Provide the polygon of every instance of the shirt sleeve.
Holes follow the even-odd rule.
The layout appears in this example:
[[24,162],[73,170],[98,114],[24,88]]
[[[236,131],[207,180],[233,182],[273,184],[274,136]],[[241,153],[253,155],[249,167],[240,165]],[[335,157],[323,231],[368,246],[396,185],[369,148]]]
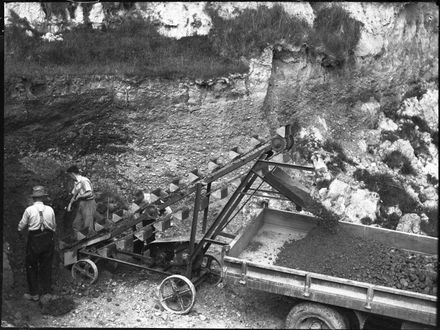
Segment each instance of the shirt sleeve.
[[92,188],[90,183],[89,180],[83,180],[82,179],[81,184],[85,192],[90,191],[92,191]]
[[53,226],[53,230],[56,231],[56,221],[55,214],[53,209],[51,209],[51,218]]
[[18,231],[22,231],[28,224],[29,216],[28,209],[26,209],[23,214],[22,218],[19,223],[18,226]]

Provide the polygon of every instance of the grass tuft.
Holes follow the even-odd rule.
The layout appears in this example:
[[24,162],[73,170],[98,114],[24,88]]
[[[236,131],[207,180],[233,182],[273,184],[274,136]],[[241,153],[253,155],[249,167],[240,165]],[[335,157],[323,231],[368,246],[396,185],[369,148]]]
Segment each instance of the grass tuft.
[[333,5],[329,7],[325,7],[318,10],[316,16],[314,23],[314,30],[309,36],[308,42],[312,47],[314,49],[323,49],[325,53],[334,58],[334,63],[337,67],[343,65],[353,54],[361,35],[361,31],[362,23],[352,18],[346,10],[336,5]]
[[260,6],[256,9],[245,9],[236,17],[232,19],[224,19],[220,17],[216,11],[208,7],[207,12],[211,16],[214,28],[210,34],[210,38],[217,52],[225,56],[235,58],[257,56],[266,46],[283,41],[296,45],[302,44],[306,39],[311,28],[306,21],[293,17],[286,13],[281,5],[277,4],[272,7]]
[[394,169],[398,168],[402,174],[409,175],[415,175],[417,174],[409,159],[399,151],[398,150],[394,150],[386,155],[383,160],[383,162],[389,166],[390,168]]

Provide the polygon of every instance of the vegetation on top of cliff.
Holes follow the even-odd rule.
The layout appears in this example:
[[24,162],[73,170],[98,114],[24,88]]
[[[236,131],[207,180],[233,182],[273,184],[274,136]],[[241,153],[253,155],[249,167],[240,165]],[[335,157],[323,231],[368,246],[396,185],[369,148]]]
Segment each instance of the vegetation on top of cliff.
[[216,51],[225,56],[234,58],[258,56],[264,48],[275,43],[284,41],[284,42],[295,45],[300,45],[305,42],[310,32],[311,28],[307,22],[299,18],[290,16],[281,5],[277,4],[270,8],[264,6],[260,6],[256,9],[244,9],[238,16],[233,19],[224,19],[220,17],[216,11],[208,7],[207,10],[213,22],[213,28],[210,34],[210,38]]
[[336,5],[331,5],[333,6],[320,8],[317,12],[312,31],[308,38],[308,46],[312,53],[322,53],[326,55],[327,61],[323,61],[323,65],[327,66],[336,67],[341,66],[354,54],[354,50],[357,45],[361,35],[361,31],[362,23],[352,18],[346,10]]
[[16,75],[33,76],[39,76],[43,74],[63,74],[70,75],[107,74],[140,75],[153,77],[172,78],[188,77],[205,79],[229,74],[248,72],[248,66],[242,62],[219,55],[213,48],[207,36],[199,36],[183,38],[178,40],[160,35],[154,23],[138,18],[127,18],[118,25],[106,30],[95,30],[86,24],[63,32],[63,41],[49,42],[42,40],[40,34],[33,30],[33,37],[25,33],[30,28],[22,24],[14,24],[5,30],[5,78]]
[[[351,18],[345,10],[336,6],[319,8],[313,28],[304,20],[288,15],[281,5],[275,5],[271,8],[260,6],[256,9],[245,9],[234,19],[224,20],[208,5],[206,9],[210,14],[213,22],[213,27],[209,35],[188,37],[178,40],[160,35],[155,24],[136,15],[135,10],[129,9],[124,19],[111,14],[115,9],[111,3],[103,3],[106,19],[105,27],[101,30],[93,30],[87,19],[84,25],[62,31],[63,41],[48,42],[41,39],[42,33],[30,27],[26,22],[11,11],[12,25],[5,28],[5,78],[16,75],[27,76],[38,76],[44,74],[80,75],[97,74],[141,75],[153,77],[174,78],[186,77],[206,79],[226,75],[230,73],[243,73],[249,70],[247,61],[242,59],[258,56],[266,46],[281,43],[296,45],[307,44],[312,53],[325,54],[330,66],[342,65],[352,52],[359,39],[361,23]],[[54,15],[60,17],[74,16],[74,9],[71,4],[57,3],[44,3],[43,8],[48,16]],[[119,22],[112,22],[112,17],[117,17]],[[86,16],[90,6],[85,6]]]

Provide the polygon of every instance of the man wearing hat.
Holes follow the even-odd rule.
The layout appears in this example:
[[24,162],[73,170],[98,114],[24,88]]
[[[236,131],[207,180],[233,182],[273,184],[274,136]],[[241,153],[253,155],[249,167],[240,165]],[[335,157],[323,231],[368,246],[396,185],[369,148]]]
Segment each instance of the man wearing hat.
[[44,197],[48,196],[43,186],[35,186],[32,193],[33,205],[27,207],[18,226],[18,232],[28,227],[28,237],[25,261],[29,293],[25,293],[24,297],[29,300],[38,301],[40,297],[39,286],[41,290],[41,294],[46,297],[50,296],[51,290],[51,274],[52,262],[54,251],[54,235],[56,228],[56,223],[54,211],[50,206],[44,205],[43,201]]

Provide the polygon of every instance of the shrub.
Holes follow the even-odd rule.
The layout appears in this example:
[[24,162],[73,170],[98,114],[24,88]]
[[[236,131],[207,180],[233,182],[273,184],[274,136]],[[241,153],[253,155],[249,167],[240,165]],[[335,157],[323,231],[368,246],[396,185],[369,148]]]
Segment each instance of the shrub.
[[367,189],[378,193],[384,206],[391,206],[398,205],[402,212],[407,213],[416,212],[419,208],[419,203],[410,196],[399,182],[395,181],[391,175],[387,174],[370,174],[368,170],[362,169],[357,169],[353,174],[353,176],[356,180],[364,182]]
[[416,97],[419,101],[427,91],[425,87],[424,89],[421,85],[416,85],[410,89],[403,95],[402,99],[404,100],[408,98]]
[[424,209],[423,212],[427,215],[429,219],[427,223],[422,221],[420,226],[422,231],[431,236],[438,237],[438,209]]
[[334,156],[329,164],[327,164],[327,165],[329,169],[333,174],[337,174],[341,171],[345,171],[346,170],[345,163],[350,163],[348,164],[354,165],[355,163],[346,156],[343,150],[341,144],[336,141],[329,139],[327,139],[322,146],[324,150],[334,154]]
[[365,225],[371,225],[373,222],[371,218],[367,216],[368,217],[365,217],[361,219],[360,220],[361,223]]
[[428,134],[431,130],[429,126],[426,121],[418,116],[412,116],[411,118],[414,124],[418,126],[419,127],[419,131],[424,132],[428,132]]
[[348,58],[352,55],[357,44],[360,38],[361,32],[360,30],[362,23],[350,17],[349,13],[342,8],[336,5],[332,5],[332,6],[319,9],[317,12],[313,27],[314,27],[313,33],[309,35],[308,43],[315,49],[319,48],[323,48],[325,53],[334,57],[340,65],[346,62]]
[[431,174],[427,174],[427,178],[428,182],[432,184],[433,185],[434,185],[438,184],[439,180],[432,175]]
[[403,164],[400,170],[400,173],[406,175],[417,175],[417,173],[414,167],[413,167],[408,159],[406,159]]
[[395,150],[385,156],[383,160],[385,164],[386,164],[391,168],[396,169],[394,168],[398,168],[402,174],[407,175],[416,175],[417,173],[413,166],[411,164],[410,160],[398,150]]
[[382,142],[386,140],[389,140],[390,142],[394,142],[398,140],[400,138],[397,133],[396,133],[392,131],[382,131],[381,134],[381,138],[380,136],[381,142]]
[[435,132],[431,132],[432,143],[437,146],[439,145],[438,135],[438,131],[433,131]]
[[237,59],[244,55],[246,57],[258,55],[267,46],[278,42],[285,41],[295,45],[300,45],[305,41],[310,28],[306,21],[291,16],[286,13],[281,5],[278,4],[269,9],[265,6],[260,6],[256,9],[244,9],[237,17],[228,20],[220,17],[216,11],[208,7],[207,11],[211,17],[213,24],[213,28],[210,33],[209,37],[218,53],[231,58]]
[[398,168],[400,169],[407,158],[407,157],[397,150],[395,150],[390,153],[389,153],[384,157],[383,162],[387,164],[389,167],[393,169]]

